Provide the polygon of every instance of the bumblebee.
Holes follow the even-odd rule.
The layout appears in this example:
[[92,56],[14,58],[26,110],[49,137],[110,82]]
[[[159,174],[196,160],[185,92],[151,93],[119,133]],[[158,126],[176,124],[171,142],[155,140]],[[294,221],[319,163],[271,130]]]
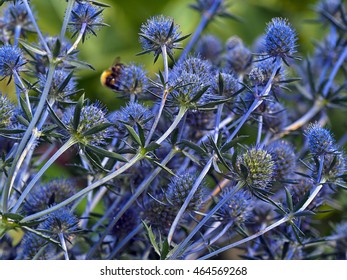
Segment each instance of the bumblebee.
[[117,85],[119,77],[121,73],[123,68],[124,68],[124,64],[121,63],[119,57],[117,57],[114,64],[108,69],[104,71],[101,75],[100,80],[102,85],[111,89],[115,91],[118,91],[119,89]]

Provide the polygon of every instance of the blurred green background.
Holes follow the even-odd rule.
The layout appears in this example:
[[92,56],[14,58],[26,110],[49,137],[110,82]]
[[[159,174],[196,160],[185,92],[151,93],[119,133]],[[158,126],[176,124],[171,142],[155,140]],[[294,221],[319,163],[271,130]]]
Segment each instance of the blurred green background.
[[[182,34],[188,34],[193,32],[199,21],[199,14],[187,6],[195,0],[102,0],[112,7],[105,9],[104,14],[105,21],[111,27],[104,27],[98,33],[97,37],[91,36],[80,49],[80,58],[93,65],[96,71],[83,71],[79,73],[79,85],[86,90],[86,95],[93,100],[97,99],[105,103],[110,110],[117,107],[118,100],[113,92],[101,86],[99,80],[100,74],[111,65],[116,57],[120,56],[123,62],[134,61],[144,65],[152,77],[161,67],[161,60],[153,64],[153,55],[136,56],[141,50],[138,40],[138,34],[141,23],[153,15],[162,14],[173,17],[176,23],[180,25]],[[232,35],[237,35],[243,39],[247,45],[251,45],[256,37],[263,33],[267,22],[273,17],[286,17],[295,27],[299,36],[299,51],[302,56],[311,51],[313,38],[319,38],[322,34],[320,25],[306,24],[304,20],[315,18],[313,9],[316,1],[312,0],[231,0],[229,11],[242,18],[244,22],[238,22],[224,18],[219,18],[209,25],[204,33],[212,33],[219,36],[223,42]],[[40,27],[44,33],[52,35],[58,34],[64,14],[65,2],[55,0],[33,0],[32,2],[36,9]],[[180,51],[176,51],[177,56]],[[186,39],[183,44],[187,43]]]

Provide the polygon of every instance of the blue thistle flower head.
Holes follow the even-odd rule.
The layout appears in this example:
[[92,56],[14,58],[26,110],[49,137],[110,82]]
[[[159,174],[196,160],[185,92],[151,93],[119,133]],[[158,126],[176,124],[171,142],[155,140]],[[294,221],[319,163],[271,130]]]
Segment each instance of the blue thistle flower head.
[[319,20],[324,23],[331,24],[331,20],[332,18],[340,23],[344,23],[341,16],[341,11],[344,11],[345,7],[343,3],[343,0],[323,0],[319,1],[316,7],[316,10],[319,15]]
[[39,186],[35,186],[32,192],[30,192],[28,197],[23,206],[23,211],[28,215],[42,211],[52,206],[65,200],[75,194],[76,190],[75,181],[71,179],[56,179],[44,184]]
[[196,0],[196,3],[190,5],[191,8],[197,11],[203,15],[204,14],[208,14],[209,18],[211,19],[216,16],[227,17],[232,15],[226,11],[228,7],[227,1],[223,0]]
[[315,156],[319,156],[334,153],[336,150],[335,141],[330,131],[326,129],[321,127],[318,123],[312,123],[314,124],[310,124],[305,132],[306,139],[307,139],[310,152]]
[[167,234],[177,214],[177,209],[170,205],[168,205],[158,200],[151,198],[146,201],[143,207],[143,219],[147,221],[151,227],[158,231],[162,233]]
[[[252,68],[248,76],[253,85],[258,86],[265,86],[269,79],[270,79],[273,69],[275,65],[273,60],[268,59],[266,60],[262,60],[254,63]],[[286,77],[285,76],[284,68],[281,68],[276,74],[273,79],[272,83],[274,88],[275,87],[279,85],[277,84]]]
[[293,146],[288,142],[284,140],[278,140],[273,142],[267,146],[267,150],[268,150],[274,162],[274,180],[284,180],[290,178],[295,170],[296,164],[296,158]]
[[[165,192],[165,196],[168,201],[175,209],[179,210],[192,188],[197,178],[196,174],[189,173],[185,173],[171,178],[171,182],[169,183]],[[193,211],[199,209],[201,206],[204,189],[204,181],[199,187],[195,193],[186,210]]]
[[264,189],[273,181],[275,172],[275,164],[270,153],[264,149],[256,147],[253,147],[237,157],[235,174],[238,180],[244,183],[251,190],[255,188]]
[[343,180],[339,177],[346,173],[347,169],[346,158],[344,153],[342,152],[336,152],[332,154],[325,154],[324,157],[323,169],[322,174],[327,181],[331,183],[336,183]]
[[296,51],[296,43],[297,39],[296,32],[288,21],[287,19],[279,18],[273,18],[271,22],[267,25],[265,39],[265,46],[266,52],[269,56],[274,57],[279,57],[285,60],[293,55]]
[[5,77],[12,76],[15,71],[19,72],[23,70],[23,66],[26,62],[26,60],[20,48],[6,44],[0,47],[0,76]]
[[217,73],[211,83],[210,88],[209,86],[208,92],[214,95],[222,95],[226,97],[232,97],[239,89],[240,91],[240,85],[238,81],[234,75],[226,73]]
[[235,36],[233,36],[227,40],[225,48],[226,48],[226,54],[224,55],[225,65],[225,69],[229,70],[230,72],[234,72],[239,74],[243,74],[247,72],[252,63],[253,57],[251,51],[247,48],[244,45],[242,41],[239,37]]
[[67,127],[69,134],[75,138],[80,144],[85,145],[89,144],[98,146],[106,144],[106,140],[109,139],[112,133],[112,128],[107,127],[93,134],[89,135],[85,135],[83,134],[92,128],[100,125],[109,123],[109,122],[106,116],[106,109],[102,107],[100,103],[97,102],[92,104],[84,106],[81,111],[79,124],[76,130],[73,123],[74,117],[74,108],[69,108],[65,114],[64,113],[63,122]]
[[139,41],[144,51],[141,54],[153,52],[156,60],[159,56],[162,51],[162,47],[165,46],[168,54],[171,59],[173,59],[173,50],[180,48],[180,41],[184,39],[187,36],[180,37],[181,33],[178,25],[174,24],[174,20],[170,17],[159,15],[150,18],[144,23],[140,26]]
[[1,115],[0,122],[0,128],[8,128],[12,123],[12,119],[14,115],[15,109],[15,107],[8,98],[7,96],[0,93],[0,117]]
[[70,19],[69,27],[74,37],[84,29],[83,36],[83,42],[87,35],[91,34],[96,36],[96,31],[100,29],[101,27],[107,25],[103,23],[103,18],[102,14],[103,10],[98,6],[94,5],[88,1],[79,1],[75,3]]
[[5,9],[4,7],[3,16],[3,20],[6,30],[10,31],[14,35],[16,26],[20,26],[21,28],[21,35],[24,37],[27,31],[32,32],[33,30],[33,26],[31,20],[29,16],[26,8],[24,4],[20,2],[15,2],[17,3],[10,3]]
[[[68,96],[72,95],[76,92],[77,84],[76,80],[74,76],[70,76],[71,72],[67,71],[63,69],[59,69],[54,72],[54,74],[50,89],[49,94],[52,99],[60,101],[64,101]],[[38,82],[41,92],[44,88],[47,80],[47,75],[41,74],[39,74],[39,84]]]
[[66,207],[63,207],[49,214],[48,214],[47,218],[40,224],[38,228],[47,231],[51,236],[56,238],[59,234],[63,234],[65,238],[71,238],[76,230],[78,230],[78,225],[79,219],[72,213],[70,209]]
[[[65,239],[71,242],[75,236],[75,232],[80,229],[78,228],[79,219],[73,214],[69,208],[63,207],[47,215],[46,219],[38,225],[37,230],[43,232],[43,234],[55,240],[59,240],[59,235],[63,235],[64,239]],[[24,236],[21,243],[22,252],[20,258],[23,259],[33,259],[40,252],[39,258],[47,260],[52,258],[62,250],[59,247],[36,234],[32,232],[27,232]]]
[[209,60],[213,62],[215,62],[223,50],[223,47],[221,41],[216,36],[212,35],[205,35],[201,37],[197,43],[195,50],[195,53],[200,57],[204,59]]
[[186,106],[194,109],[208,101],[209,94],[206,90],[202,95],[198,101],[192,102],[189,101],[199,92],[209,87],[213,76],[214,76],[214,70],[211,63],[207,60],[203,60],[197,57],[189,57],[183,61],[176,64],[170,73],[169,78],[168,84],[171,89],[171,95],[169,95],[169,99],[174,103],[177,103],[178,106]]
[[[132,207],[125,211],[125,212],[112,229],[112,233],[119,237],[123,235],[126,235],[134,229],[140,222],[139,210],[138,207],[137,207],[133,205]],[[110,219],[110,223],[120,210],[121,208],[122,207],[118,207],[111,216]]]
[[148,89],[149,85],[149,81],[146,70],[142,66],[132,63],[128,64],[130,65],[125,65],[122,68],[116,83],[115,85],[116,91],[127,94],[140,94],[144,92]]
[[[65,39],[61,41],[59,37],[51,36],[45,36],[44,39],[49,49],[53,52],[53,50],[57,49],[57,45],[60,46],[58,55],[56,53],[57,60],[61,60],[62,62],[56,65],[56,69],[61,69],[59,70],[67,69],[71,68],[71,66],[66,58],[66,54],[72,45],[69,41]],[[44,75],[48,72],[49,61],[48,56],[43,56],[36,53],[31,54],[34,58],[31,62],[35,67],[35,71],[40,74]],[[77,59],[77,52],[73,52],[69,54],[69,58]],[[42,42],[36,45],[40,49],[44,49]]]
[[[295,184],[290,185],[289,189],[291,194],[292,194],[292,198],[294,205],[298,203],[307,196],[307,194],[311,193],[315,186],[315,183],[313,179],[309,178],[299,178]],[[331,195],[332,191],[330,188],[323,188],[311,203],[309,206],[309,209],[313,209],[318,207],[322,205],[326,200],[327,196]]]
[[139,124],[145,131],[149,131],[151,127],[151,122],[153,115],[149,108],[137,102],[130,101],[125,107],[121,107],[120,110],[113,113],[109,115],[110,122],[115,124],[116,128],[120,133],[124,133],[127,131],[124,123],[132,127],[137,131],[137,124]]
[[[252,198],[249,192],[243,191],[237,191],[220,209],[216,215],[216,219],[221,222],[225,225],[229,224],[238,225],[242,224],[247,221],[250,216],[251,215],[254,203],[252,203]],[[221,199],[228,194],[233,191],[232,188],[227,190],[223,190],[221,195]]]
[[272,132],[273,133],[277,133],[283,130],[283,129],[288,123],[288,116],[287,112],[282,104],[274,100],[267,100],[263,102],[263,110],[262,112],[264,128],[265,129]]

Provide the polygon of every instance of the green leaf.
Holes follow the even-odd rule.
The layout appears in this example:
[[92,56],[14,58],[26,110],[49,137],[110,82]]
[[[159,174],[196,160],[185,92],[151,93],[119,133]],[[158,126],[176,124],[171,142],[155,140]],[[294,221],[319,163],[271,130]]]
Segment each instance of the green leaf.
[[291,212],[293,212],[294,207],[293,206],[292,196],[291,195],[288,189],[288,188],[285,187],[284,190],[285,188],[286,198],[286,202],[288,207]]
[[4,213],[3,216],[10,219],[15,221],[18,222],[24,218],[22,215],[14,213]]
[[84,95],[82,95],[78,101],[75,107],[73,119],[73,128],[77,131],[80,121],[81,113],[83,107],[84,99]]
[[153,141],[154,142],[152,142],[145,147],[146,151],[149,152],[155,150],[161,146],[161,145]]
[[54,58],[57,58],[59,55],[61,51],[61,43],[59,39],[57,39],[54,45],[54,47],[52,53]]
[[60,85],[57,91],[59,92],[63,92],[63,91],[70,81],[73,76],[73,71],[71,71],[66,77],[62,83]]
[[79,69],[90,69],[95,70],[95,68],[91,65],[85,62],[71,59],[67,59],[69,60],[65,60],[64,62],[69,65],[75,67]]
[[144,131],[141,125],[137,122],[136,123],[138,130],[141,143],[141,146],[144,147],[145,145],[146,140],[145,139]]
[[187,140],[182,140],[184,141],[179,142],[186,146],[192,149],[198,153],[200,155],[205,155],[206,153],[206,151],[200,147],[200,146],[192,142]]
[[99,124],[95,126],[94,126],[88,130],[83,133],[83,136],[87,136],[95,134],[106,129],[111,126],[113,125],[110,123],[101,123],[103,124]]
[[154,160],[152,162],[156,165],[161,168],[165,171],[169,173],[171,175],[176,177],[177,176],[172,170],[158,162]]
[[89,145],[87,145],[87,148],[100,155],[105,156],[109,158],[112,158],[122,162],[127,162],[127,159],[125,158],[121,155],[114,152],[109,151],[100,147]]
[[140,138],[134,129],[134,128],[126,124],[124,124],[130,135],[134,141],[142,147],[144,146],[144,143],[142,143]]
[[229,165],[227,164],[222,155],[220,152],[219,148],[216,145],[212,137],[210,135],[209,137],[210,143],[212,147],[212,148],[217,155],[218,158],[225,167],[230,171],[231,171],[231,169]]
[[67,130],[67,127],[65,125],[59,118],[56,114],[53,109],[49,104],[49,102],[46,102],[49,112],[50,115],[53,120],[58,126],[64,130]]
[[169,249],[170,247],[167,239],[166,238],[162,245],[160,257],[161,260],[165,260],[169,252]]
[[250,136],[246,135],[241,135],[234,139],[228,142],[227,142],[221,147],[220,151],[223,153],[228,151],[237,144],[239,143],[242,138],[247,138]]
[[160,256],[161,256],[161,251],[160,253],[159,245],[157,244],[155,236],[151,228],[151,226],[149,226],[144,222],[146,221],[142,221],[143,224],[147,232],[147,234],[152,245],[156,253]]
[[104,3],[97,1],[91,0],[93,1],[89,1],[92,3],[97,6],[106,8],[111,7],[111,6],[105,3]]
[[47,55],[46,51],[44,51],[29,43],[24,40],[20,39],[18,39],[18,40],[22,46],[26,49],[35,53],[41,56],[45,56]]
[[22,97],[18,98],[20,99],[20,104],[24,114],[27,120],[31,121],[32,119],[32,114],[27,104],[23,98]]
[[194,103],[198,101],[201,97],[207,90],[209,87],[210,86],[206,86],[204,87],[193,96],[189,101],[190,103]]
[[86,157],[91,164],[102,171],[107,172],[109,172],[109,170],[106,170],[101,164],[100,158],[97,155],[90,152],[86,149],[84,149],[84,152]]

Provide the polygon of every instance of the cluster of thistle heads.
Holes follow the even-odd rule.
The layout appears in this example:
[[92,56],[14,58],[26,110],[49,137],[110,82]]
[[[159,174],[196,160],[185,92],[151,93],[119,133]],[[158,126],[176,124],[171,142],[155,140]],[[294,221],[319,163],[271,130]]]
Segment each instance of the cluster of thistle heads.
[[[170,17],[162,15],[153,16],[140,26],[139,35],[140,54],[153,54],[155,63],[164,65],[158,73],[149,73],[144,66],[134,62],[119,63],[103,74],[114,97],[127,101],[117,111],[107,112],[107,104],[87,100],[88,88],[80,89],[77,84],[78,70],[93,67],[79,58],[78,46],[105,26],[103,14],[108,5],[95,1],[68,1],[61,34],[50,36],[41,33],[31,3],[24,1],[1,1],[0,34],[0,78],[6,89],[0,96],[0,207],[0,259],[7,259],[197,259],[206,256],[217,257],[213,253],[237,240],[255,236],[239,246],[241,259],[347,259],[347,228],[344,213],[347,164],[343,148],[347,138],[345,133],[338,141],[328,127],[334,128],[334,114],[346,110],[345,66],[347,59],[347,17],[345,4],[340,0],[321,0],[316,6],[316,22],[325,28],[325,36],[315,43],[315,51],[305,59],[298,56],[298,35],[290,21],[280,17],[273,18],[266,26],[264,34],[255,39],[253,46],[247,46],[239,36],[232,35],[224,42],[215,35],[202,32],[207,25],[217,17],[225,18],[219,24],[234,24],[227,19],[237,19],[229,10],[227,0],[196,1],[190,6],[201,14],[200,26],[190,35],[183,35],[178,24]],[[45,172],[51,165],[64,170],[65,177]],[[275,223],[274,230],[267,231]]]

